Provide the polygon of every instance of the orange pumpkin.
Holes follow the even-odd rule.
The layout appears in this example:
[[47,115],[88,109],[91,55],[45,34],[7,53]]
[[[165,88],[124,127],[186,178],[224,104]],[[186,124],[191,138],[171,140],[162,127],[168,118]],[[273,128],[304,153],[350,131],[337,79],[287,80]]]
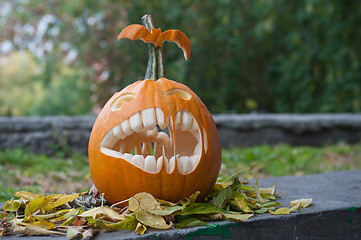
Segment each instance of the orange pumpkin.
[[[115,93],[105,105],[97,118],[92,130],[89,143],[89,162],[91,174],[95,185],[110,203],[115,203],[129,198],[139,192],[147,192],[158,198],[174,202],[181,200],[195,192],[200,190],[199,200],[204,199],[212,189],[219,173],[221,162],[221,149],[217,129],[210,113],[196,94],[190,89],[184,85],[162,77],[155,79],[146,79],[142,81],[138,81],[126,87],[122,91]],[[185,53],[190,53],[190,46],[184,48]],[[152,55],[149,62],[156,63]],[[150,21],[150,17],[147,14],[145,20]],[[155,44],[151,43],[150,48],[154,48]],[[148,68],[156,69],[148,64]],[[185,35],[181,33],[183,40]],[[158,45],[157,50],[162,47]]]

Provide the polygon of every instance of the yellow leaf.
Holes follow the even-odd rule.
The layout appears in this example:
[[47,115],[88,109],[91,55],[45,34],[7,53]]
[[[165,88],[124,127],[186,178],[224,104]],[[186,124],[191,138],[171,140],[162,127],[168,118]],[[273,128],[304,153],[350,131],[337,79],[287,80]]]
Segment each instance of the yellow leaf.
[[31,222],[26,223],[22,222],[17,224],[18,225],[26,227],[41,228],[47,229],[49,230],[55,228],[53,227],[57,227],[57,225],[48,221],[41,219],[39,219],[39,220]]
[[102,207],[97,207],[82,213],[83,214],[77,215],[80,217],[92,217],[93,219],[97,219],[101,216],[104,216],[109,218],[113,220],[124,220],[126,217],[123,215],[121,215],[110,208],[105,206],[100,206]]
[[311,204],[312,200],[312,198],[309,198],[305,199],[298,199],[290,202],[290,207],[294,207],[295,205],[300,204],[303,208],[307,207]]
[[138,223],[136,228],[135,231],[136,232],[141,235],[143,235],[147,229],[146,226],[140,223]]
[[22,200],[8,200],[5,204],[2,209],[5,211],[14,212],[18,210],[23,202]]
[[270,214],[274,215],[278,215],[289,214],[291,212],[289,208],[285,207],[281,207],[283,208],[280,208],[275,211],[270,211]]
[[34,213],[38,211],[39,210],[50,201],[52,200],[50,196],[46,196],[48,197],[38,197],[31,200],[27,203],[25,210],[25,215],[29,215]]
[[276,185],[274,184],[272,188],[260,188],[259,191],[261,194],[265,194],[274,195],[276,192]]
[[44,206],[43,207],[44,211],[46,212],[48,211],[64,204],[72,201],[80,196],[84,195],[87,192],[82,192],[84,193],[77,193],[69,195],[63,194],[55,194],[47,196],[52,198],[53,199]]
[[172,224],[167,224],[164,219],[163,217],[155,215],[149,213],[145,210],[144,209],[140,209],[137,213],[136,216],[137,220],[143,224],[147,226],[152,227],[158,229],[168,229],[172,227]]
[[156,199],[161,205],[166,206],[173,207],[177,205],[177,204],[164,200],[160,199]]
[[29,201],[38,197],[44,197],[44,195],[40,193],[38,194],[33,193],[25,191],[19,191],[14,194],[14,196],[22,198],[28,201]]
[[30,236],[44,236],[54,234],[54,235],[58,235],[62,236],[65,235],[65,234],[61,232],[53,231],[42,228],[30,227],[26,227],[18,226],[14,228],[14,232]]
[[135,212],[133,211],[138,211],[139,209],[152,210],[162,210],[162,209],[159,203],[151,194],[143,192],[139,193],[138,193],[131,198],[130,197],[129,204],[129,210]]
[[252,217],[254,215],[252,214],[233,213],[225,213],[223,214],[222,214],[226,220],[232,220],[241,221],[245,221]]

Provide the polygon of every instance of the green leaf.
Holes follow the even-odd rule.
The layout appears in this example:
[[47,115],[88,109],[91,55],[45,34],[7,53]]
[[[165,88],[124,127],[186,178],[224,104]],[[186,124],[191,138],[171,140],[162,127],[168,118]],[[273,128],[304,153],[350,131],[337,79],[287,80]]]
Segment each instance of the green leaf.
[[188,197],[186,202],[182,202],[184,207],[186,205],[187,205],[191,203],[194,203],[196,199],[200,193],[200,191],[197,191]]
[[180,229],[185,228],[199,226],[204,226],[208,225],[208,223],[203,221],[196,218],[189,218],[175,225],[175,229],[176,228]]
[[188,205],[182,210],[181,210],[174,212],[174,215],[181,215],[200,214],[208,214],[223,213],[227,213],[227,211],[216,206],[211,204],[205,203],[193,203]]
[[224,208],[227,204],[228,202],[232,197],[232,189],[230,187],[226,187],[220,191],[219,192],[212,200],[212,204],[220,208]]
[[8,200],[5,204],[2,209],[5,211],[12,212],[14,212],[18,210],[21,206],[23,202],[22,200]]
[[109,231],[113,231],[122,229],[123,230],[135,230],[135,229],[137,225],[138,221],[136,218],[136,213],[133,213],[133,214],[127,217],[126,218],[125,220],[115,223],[110,223],[105,221],[99,220],[98,220],[94,223],[94,227],[98,228],[102,230]]
[[240,211],[244,212],[245,213],[251,213],[252,211],[252,210],[247,204],[243,197],[241,198],[237,198],[239,197],[235,198],[233,199],[235,200],[231,200],[230,203],[233,207]]
[[278,202],[270,202],[262,204],[262,206],[260,207],[264,208],[268,208],[273,207],[280,206],[282,205]]
[[169,215],[179,210],[183,209],[183,207],[181,206],[176,206],[172,207],[163,207],[162,210],[145,210],[148,212],[154,215],[164,216]]

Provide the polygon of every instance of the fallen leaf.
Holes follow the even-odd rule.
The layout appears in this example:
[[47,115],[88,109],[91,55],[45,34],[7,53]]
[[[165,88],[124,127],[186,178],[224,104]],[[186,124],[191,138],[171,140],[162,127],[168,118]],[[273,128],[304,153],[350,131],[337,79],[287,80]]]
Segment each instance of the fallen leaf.
[[49,196],[43,197],[38,197],[31,200],[26,204],[25,211],[25,215],[30,215],[38,211],[39,210],[49,202],[52,200],[52,196],[50,194]]
[[162,209],[160,210],[147,210],[146,208],[146,211],[150,213],[155,215],[164,216],[169,215],[179,210],[183,209],[183,207],[181,206],[174,206],[172,207],[162,207]]
[[278,202],[269,202],[264,204],[263,203],[262,208],[268,208],[273,207],[280,206],[282,205]]
[[46,220],[40,219],[35,221],[29,222],[24,223],[26,222],[17,223],[17,225],[30,227],[39,228],[44,228],[50,230],[57,226],[57,225],[53,223]]
[[17,233],[19,233],[24,235],[33,236],[40,236],[55,235],[63,236],[65,235],[64,233],[55,231],[49,230],[43,228],[31,227],[27,227],[17,226],[14,228],[14,232]]
[[36,198],[40,197],[44,197],[44,195],[40,193],[38,194],[33,193],[25,191],[19,191],[15,193],[14,196],[22,198],[25,200],[29,201]]
[[22,200],[8,200],[5,204],[2,209],[5,211],[14,212],[18,210],[21,206],[23,202]]
[[147,229],[146,226],[140,223],[138,223],[136,227],[135,232],[141,235],[143,235]]
[[106,206],[100,206],[102,207],[97,207],[82,213],[83,214],[77,215],[80,217],[92,217],[93,219],[97,219],[102,216],[112,220],[124,220],[126,216],[122,215],[121,215],[110,208]]
[[82,232],[81,232],[77,229],[73,227],[69,227],[67,230],[66,235],[67,239],[73,239],[78,240],[83,239],[83,235]]
[[47,204],[43,206],[44,211],[46,212],[57,207],[72,201],[80,196],[81,196],[87,193],[88,192],[85,192],[81,193],[77,193],[69,195],[64,194],[56,195],[48,195],[53,199],[47,203]]
[[301,206],[302,207],[304,208],[307,207],[311,204],[312,200],[312,198],[308,198],[306,199],[298,199],[290,202],[290,207],[292,207],[298,204],[299,202]]
[[113,231],[121,229],[124,230],[133,230],[135,229],[138,222],[137,218],[136,217],[136,213],[133,213],[133,214],[125,218],[126,219],[116,223],[108,223],[102,220],[98,220],[94,223],[94,227],[98,228],[102,230],[109,231]]
[[99,233],[99,230],[98,229],[94,229],[93,228],[85,230],[82,234],[83,234],[83,239],[93,239],[95,235]]
[[270,211],[270,214],[275,215],[291,214],[289,213],[291,212],[289,208],[285,207],[281,207],[283,208],[280,208],[275,211]]
[[229,212],[231,213],[224,213],[222,214],[226,220],[232,220],[241,221],[245,221],[252,217],[254,215],[252,214],[244,214],[236,212],[231,212],[233,213]]
[[74,220],[72,224],[74,226],[84,226],[84,225],[86,222],[86,220],[82,218],[79,218],[77,215],[76,217],[75,215]]
[[212,204],[220,208],[224,208],[228,202],[232,197],[232,189],[230,187],[226,187],[220,191],[219,192],[212,200]]
[[129,200],[129,210],[134,212],[139,210],[139,208],[149,210],[162,210],[162,209],[159,202],[150,194],[149,193],[141,192],[142,193],[138,193],[131,198]]
[[216,206],[211,204],[205,203],[192,203],[187,206],[182,210],[181,210],[174,212],[174,215],[182,215],[201,214],[210,214],[223,213],[227,213],[227,211]]
[[136,217],[138,221],[147,226],[158,229],[168,229],[172,227],[172,222],[171,224],[167,224],[163,217],[155,215],[149,213],[145,210],[144,209],[140,209],[136,214]]
[[208,223],[196,218],[189,218],[175,225],[175,229],[176,228],[180,229],[185,228],[199,226],[204,226],[208,225]]

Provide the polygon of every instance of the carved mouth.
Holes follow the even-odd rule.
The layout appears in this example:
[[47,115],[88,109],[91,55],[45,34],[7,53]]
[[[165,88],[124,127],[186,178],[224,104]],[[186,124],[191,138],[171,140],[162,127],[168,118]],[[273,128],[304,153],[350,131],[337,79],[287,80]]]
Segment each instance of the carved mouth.
[[140,111],[128,118],[110,130],[103,138],[100,149],[103,154],[117,158],[123,159],[143,170],[150,173],[157,173],[161,171],[163,164],[167,173],[172,173],[177,165],[179,173],[186,175],[193,171],[198,165],[202,151],[202,139],[200,129],[193,115],[189,112],[185,110],[178,111],[174,120],[169,115],[165,117],[163,111],[159,108],[151,108]]

